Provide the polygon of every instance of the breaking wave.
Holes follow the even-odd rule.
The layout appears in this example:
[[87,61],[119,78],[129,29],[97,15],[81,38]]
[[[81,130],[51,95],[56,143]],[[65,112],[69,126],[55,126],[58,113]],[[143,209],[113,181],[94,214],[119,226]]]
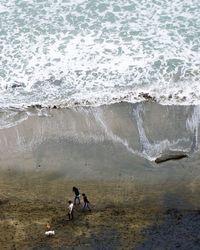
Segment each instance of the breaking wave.
[[162,104],[177,104],[181,105],[200,104],[200,52],[199,48],[200,40],[200,2],[196,0],[189,0],[141,1],[116,1],[104,0],[100,2],[96,0],[64,0],[50,1],[32,0],[28,1],[22,0],[2,0],[0,6],[0,108],[14,108],[22,109],[32,105],[51,106],[55,105],[62,107],[78,105],[87,105],[96,106],[124,101],[134,103],[149,99]]

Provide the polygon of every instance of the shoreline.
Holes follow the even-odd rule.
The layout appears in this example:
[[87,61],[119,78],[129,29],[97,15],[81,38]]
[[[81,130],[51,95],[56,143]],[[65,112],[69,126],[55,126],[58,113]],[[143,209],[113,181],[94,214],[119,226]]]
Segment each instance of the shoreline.
[[[192,107],[200,105],[199,98],[192,90],[189,94],[187,90],[185,93],[182,89],[175,89],[174,92],[169,91],[167,94],[158,95],[158,92],[155,92],[155,90],[146,90],[140,89],[142,90],[128,91],[120,95],[111,95],[107,93],[100,98],[99,96],[94,97],[89,95],[86,99],[79,96],[77,100],[76,97],[71,97],[71,99],[61,100],[58,102],[54,100],[48,103],[44,101],[42,102],[37,102],[17,104],[13,103],[6,106],[2,105],[1,111],[17,111],[21,112],[26,111],[27,113],[41,110],[46,108],[46,111],[56,109],[65,109],[88,108],[101,108],[105,106],[121,105],[126,104],[135,105],[149,103],[154,103],[158,105],[165,106],[178,106],[187,107],[192,106]],[[17,86],[11,89],[16,89],[20,86]]]
[[[71,109],[57,109],[45,110],[41,109],[38,114],[31,110],[29,116],[24,117],[18,113],[13,116],[9,117],[9,113],[2,118],[4,128],[0,129],[0,145],[2,149],[6,148],[9,153],[9,157],[17,153],[21,158],[20,151],[25,153],[34,154],[36,150],[48,141],[56,147],[58,147],[59,142],[65,146],[64,144],[77,144],[81,145],[94,144],[95,146],[112,144],[116,147],[121,147],[130,154],[143,160],[153,161],[168,151],[179,151],[188,152],[196,150],[199,138],[198,131],[200,117],[199,106],[163,106],[155,103],[145,102],[147,103],[133,104],[124,103],[98,107],[82,107]],[[7,153],[3,149],[1,153]]]

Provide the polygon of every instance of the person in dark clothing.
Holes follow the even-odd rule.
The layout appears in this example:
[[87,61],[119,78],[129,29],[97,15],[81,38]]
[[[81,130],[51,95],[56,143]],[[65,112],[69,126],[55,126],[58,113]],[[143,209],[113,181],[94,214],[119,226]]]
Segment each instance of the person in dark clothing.
[[75,194],[74,203],[74,205],[76,205],[76,201],[78,201],[78,206],[80,203],[80,193],[78,189],[79,188],[73,187],[73,189],[72,189]]
[[73,220],[73,214],[74,206],[72,202],[73,201],[68,201],[69,204],[68,209],[68,214],[69,220]]
[[84,193],[82,194],[84,203],[83,208],[84,211],[86,208],[90,211],[91,211],[89,199],[88,201],[86,194]]

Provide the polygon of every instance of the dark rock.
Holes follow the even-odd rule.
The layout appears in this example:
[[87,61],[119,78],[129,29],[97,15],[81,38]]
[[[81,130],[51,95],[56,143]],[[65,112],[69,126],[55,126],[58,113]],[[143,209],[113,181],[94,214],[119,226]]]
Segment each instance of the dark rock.
[[27,107],[32,108],[42,109],[43,108],[42,105],[38,104],[34,104]]
[[183,96],[181,100],[184,101],[186,101],[186,96]]
[[139,97],[143,97],[145,99],[149,101],[151,101],[155,102],[156,100],[154,96],[153,98],[150,94],[149,96],[149,93],[143,93],[143,92],[139,94]]
[[25,87],[23,86],[25,85],[16,83],[12,85],[11,88],[14,88],[12,89],[20,87]]
[[163,155],[155,159],[156,164],[157,163],[160,163],[171,160],[177,160],[188,157],[188,155],[186,153],[182,152],[178,152],[176,153],[171,153]]
[[38,104],[37,105],[36,103],[35,108],[42,109],[42,105]]

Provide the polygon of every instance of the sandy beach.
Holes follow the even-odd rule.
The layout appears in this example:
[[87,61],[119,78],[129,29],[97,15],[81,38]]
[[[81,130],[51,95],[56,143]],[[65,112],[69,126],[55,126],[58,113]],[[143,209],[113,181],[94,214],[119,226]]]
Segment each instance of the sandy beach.
[[[56,179],[52,178],[57,173],[47,174],[28,172],[13,173],[9,171],[1,173],[0,186],[1,194],[0,198],[1,216],[0,228],[1,232],[0,240],[1,244],[1,249],[155,249],[159,247],[162,249],[174,249],[179,246],[182,249],[194,248],[198,250],[199,238],[200,214],[199,205],[196,201],[198,198],[198,193],[189,192],[186,185],[182,184],[170,183],[163,185],[142,185],[138,183],[130,182],[130,179],[114,181],[95,181],[91,180],[85,181],[73,181],[66,178],[60,177]],[[81,191],[86,191],[91,202],[92,212],[81,210],[82,205],[75,207],[74,220],[68,222],[67,211],[67,201],[73,198],[71,187],[77,183]],[[43,235],[48,230],[55,230],[55,235],[51,237]],[[47,224],[51,225],[49,229],[45,228]],[[178,235],[177,239],[174,235]]]
[[[139,105],[119,104],[111,106],[95,108],[83,108],[45,111],[45,115],[37,116],[32,116],[14,126],[0,130],[1,142],[0,187],[0,207],[1,211],[0,232],[0,241],[1,249],[167,249],[199,249],[200,210],[199,193],[199,164],[197,124],[193,118],[195,113],[195,107],[167,107],[151,103]],[[81,206],[75,206],[74,221],[68,221],[67,212],[67,201],[73,199],[72,186],[77,186],[81,192],[87,194],[92,206],[92,212],[82,212]],[[170,150],[181,150],[188,153],[187,158],[176,161],[168,161],[161,164],[156,164],[153,159]],[[50,224],[50,230],[55,230],[55,235],[51,237],[45,236],[46,224]]]
[[[1,195],[1,236],[0,240],[2,249],[72,249],[73,246],[76,249],[116,249],[133,247],[137,243],[141,241],[143,237],[139,234],[141,230],[151,224],[156,214],[160,212],[160,208],[149,205],[147,213],[144,205],[139,205],[138,201],[143,199],[142,194],[131,188],[130,184],[124,183],[87,181],[83,182],[79,181],[78,184],[81,191],[87,191],[92,207],[92,212],[81,212],[81,205],[75,207],[74,221],[68,221],[67,210],[67,201],[73,197],[71,189],[75,182],[62,179],[48,181],[53,176],[40,176],[29,173],[32,176],[22,174],[11,176],[4,174],[0,189],[5,192]],[[51,225],[51,230],[55,230],[55,236],[47,238],[44,234],[47,223]],[[125,189],[127,193],[124,195]]]
[[[161,185],[151,186],[132,183],[128,179],[109,182],[99,181],[74,181],[61,177],[52,180],[53,175],[33,173],[15,173],[5,172],[1,174],[0,186],[1,192],[0,202],[1,212],[1,235],[0,239],[1,245],[1,249],[151,249],[150,246],[156,247],[160,245],[161,249],[171,249],[178,244],[183,247],[183,243],[194,247],[198,239],[198,233],[200,217],[200,211],[196,208],[195,193],[192,198],[185,187],[175,183],[171,183],[165,186]],[[67,212],[67,201],[73,198],[73,194],[70,188],[77,183],[81,191],[86,191],[91,202],[92,212],[82,212],[81,205],[75,207],[74,221],[68,221]],[[44,235],[48,223],[51,230],[55,230],[55,236],[49,237]],[[174,233],[179,234],[179,238],[170,239]],[[190,240],[186,237],[187,233],[192,235]]]

